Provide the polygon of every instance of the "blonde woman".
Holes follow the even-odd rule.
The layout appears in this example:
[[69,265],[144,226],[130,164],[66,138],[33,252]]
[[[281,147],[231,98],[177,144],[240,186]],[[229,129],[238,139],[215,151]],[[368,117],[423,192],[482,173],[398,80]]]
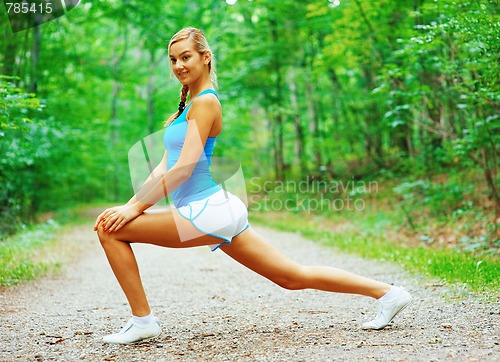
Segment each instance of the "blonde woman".
[[[381,329],[388,325],[397,313],[410,304],[412,296],[403,289],[331,267],[319,266],[303,266],[287,258],[252,229],[248,224],[246,207],[240,199],[223,189],[213,181],[209,167],[216,139],[223,127],[221,106],[217,94],[214,90],[215,74],[213,55],[202,31],[194,28],[185,28],[173,36],[168,46],[168,50],[172,71],[182,85],[181,98],[178,111],[167,121],[164,138],[166,151],[161,162],[151,174],[139,191],[124,205],[107,209],[99,215],[94,226],[111,267],[130,304],[132,316],[128,323],[118,333],[102,337],[105,342],[123,344],[136,343],[157,337],[161,332],[161,325],[151,310],[141,280],[131,243],[147,243],[169,248],[182,248],[209,245],[213,251],[219,249],[243,265],[284,288],[293,290],[314,289],[332,292],[357,294],[378,299],[379,308],[376,318],[362,325],[364,329]],[[146,211],[153,205],[168,195],[175,204],[170,210],[158,212]],[[188,94],[190,102],[186,105]]]

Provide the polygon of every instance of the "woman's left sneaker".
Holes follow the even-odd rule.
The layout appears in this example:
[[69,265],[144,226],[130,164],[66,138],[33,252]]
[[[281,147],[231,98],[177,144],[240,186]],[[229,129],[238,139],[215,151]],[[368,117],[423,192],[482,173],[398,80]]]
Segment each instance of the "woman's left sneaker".
[[132,344],[141,342],[149,340],[156,337],[160,335],[162,331],[158,318],[155,317],[154,322],[144,327],[138,325],[133,322],[132,317],[126,324],[119,332],[115,334],[107,335],[102,338],[104,342],[108,343],[119,344]]
[[388,325],[392,321],[395,316],[412,302],[412,297],[407,291],[400,287],[400,291],[396,298],[391,301],[387,302],[383,302],[379,301],[378,312],[376,318],[369,322],[364,323],[362,326],[363,329],[373,329],[377,330],[382,329]]

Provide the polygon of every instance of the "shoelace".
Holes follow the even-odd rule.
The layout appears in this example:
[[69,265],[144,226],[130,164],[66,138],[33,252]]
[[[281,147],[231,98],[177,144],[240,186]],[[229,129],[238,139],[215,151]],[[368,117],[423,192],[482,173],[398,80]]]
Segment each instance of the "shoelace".
[[132,327],[133,323],[129,321],[118,333],[119,334],[125,333],[128,330]]
[[382,314],[384,306],[382,302],[379,302],[378,309],[378,311],[375,319],[378,319],[381,315],[382,317],[383,312]]

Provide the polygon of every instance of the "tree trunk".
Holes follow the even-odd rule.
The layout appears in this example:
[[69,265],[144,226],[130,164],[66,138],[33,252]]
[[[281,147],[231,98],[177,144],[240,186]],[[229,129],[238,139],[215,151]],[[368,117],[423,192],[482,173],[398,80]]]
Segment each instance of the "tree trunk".
[[[378,109],[376,100],[372,100],[366,107],[366,112],[363,117],[366,125],[367,138],[366,143],[366,148],[367,156],[379,164],[383,162],[383,150],[382,133],[380,130],[380,122],[382,115]],[[375,69],[369,64],[365,64],[362,66],[364,77],[367,82],[366,87],[369,89],[373,89],[375,85],[375,80],[376,76],[374,74]]]
[[500,219],[500,197],[496,183],[496,165],[491,165],[492,162],[484,146],[480,150],[480,157],[478,157],[472,153],[469,153],[469,155],[483,170],[484,176],[487,184],[490,189],[495,206],[495,219],[494,224],[498,223]]
[[[360,0],[354,0],[354,3],[357,5],[360,15],[368,29],[368,37],[371,38],[374,43],[380,43],[380,42],[375,32],[375,30],[368,18],[364,10],[359,1]],[[376,48],[378,47],[373,47],[373,53],[378,59],[382,64],[384,61],[384,57],[381,51]]]
[[275,119],[276,142],[275,153],[275,164],[276,180],[280,181],[284,180],[284,160],[283,149],[284,145],[283,134],[283,118],[281,114],[278,114]]
[[296,135],[294,146],[294,163],[299,165],[300,173],[301,175],[305,175],[307,171],[307,161],[305,153],[305,139],[303,127],[300,120],[300,111],[298,106],[297,97],[297,86],[294,79],[290,79],[289,83],[290,87],[290,100],[291,108],[293,111],[293,117]]
[[[436,104],[432,107],[427,107],[428,115],[433,124],[436,131],[439,131],[441,128],[442,117],[441,113],[442,107],[440,104]],[[442,148],[442,144],[443,138],[437,134],[441,132],[430,132],[429,131],[428,135],[430,139],[430,144],[433,150],[438,148]]]
[[118,98],[121,87],[119,81],[115,78],[113,81],[113,90],[111,104],[110,136],[110,157],[113,167],[111,171],[110,179],[111,183],[111,192],[113,196],[113,200],[118,200],[119,193],[118,188],[118,170],[117,168],[118,162],[115,156],[116,152],[115,152],[118,141],[119,133],[119,122],[117,114],[118,112]]
[[322,159],[321,150],[318,144],[319,140],[319,121],[314,100],[314,92],[311,83],[307,82],[305,87],[306,93],[307,105],[308,117],[310,121],[309,126],[309,130],[312,137],[313,152],[315,164],[314,172],[316,172],[322,163]]
[[110,178],[111,183],[110,188],[114,200],[118,200],[119,196],[119,189],[118,185],[119,177],[118,161],[116,158],[116,148],[118,144],[120,123],[118,117],[118,99],[121,88],[121,84],[120,63],[124,58],[127,51],[127,28],[125,25],[123,35],[124,45],[121,53],[117,54],[116,49],[118,49],[120,42],[119,38],[116,39],[115,44],[115,49],[112,64],[113,94],[112,92],[111,107],[110,132],[110,157],[113,167],[111,170],[112,174]]
[[156,68],[156,64],[155,53],[154,49],[149,49],[150,61],[150,65],[149,70],[150,70],[148,79],[147,94],[147,126],[148,134],[152,134],[155,130],[154,121],[154,98],[155,90],[154,77],[154,73]]
[[406,124],[405,127],[405,129],[406,145],[409,157],[412,158],[415,156],[415,153],[413,145],[411,128],[410,126]]
[[332,87],[332,94],[333,102],[332,113],[334,124],[334,137],[338,139],[338,132],[335,132],[335,130],[338,130],[339,123],[339,119],[341,112],[343,108],[342,99],[340,93],[342,88],[334,68],[329,66],[328,72],[331,81]]
[[5,35],[6,42],[5,51],[3,59],[3,67],[2,71],[4,75],[14,76],[15,72],[15,68],[16,60],[15,62],[18,47],[18,43],[14,40],[19,37],[9,36]]
[[[273,64],[273,68],[276,73],[276,79],[275,86],[276,94],[274,103],[277,107],[277,111],[274,120],[273,132],[275,145],[274,143],[275,174],[276,179],[280,181],[284,179],[284,150],[283,127],[283,118],[281,114],[282,96],[282,86],[281,65],[280,58],[282,54],[276,51],[274,54]],[[279,40],[276,19],[272,18],[270,19],[271,37],[274,44],[278,44]]]
[[37,26],[33,28],[33,38],[31,52],[31,69],[30,80],[29,91],[33,93],[37,93],[38,85],[38,70],[39,58],[41,46],[41,26]]

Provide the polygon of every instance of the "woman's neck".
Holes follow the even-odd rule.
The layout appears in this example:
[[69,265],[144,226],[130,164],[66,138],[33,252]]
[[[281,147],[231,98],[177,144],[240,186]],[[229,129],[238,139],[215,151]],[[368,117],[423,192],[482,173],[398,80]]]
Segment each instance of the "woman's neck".
[[209,74],[208,76],[195,83],[191,84],[189,84],[189,90],[190,98],[191,100],[195,98],[198,94],[205,90],[210,88],[213,89],[213,85],[211,81]]

